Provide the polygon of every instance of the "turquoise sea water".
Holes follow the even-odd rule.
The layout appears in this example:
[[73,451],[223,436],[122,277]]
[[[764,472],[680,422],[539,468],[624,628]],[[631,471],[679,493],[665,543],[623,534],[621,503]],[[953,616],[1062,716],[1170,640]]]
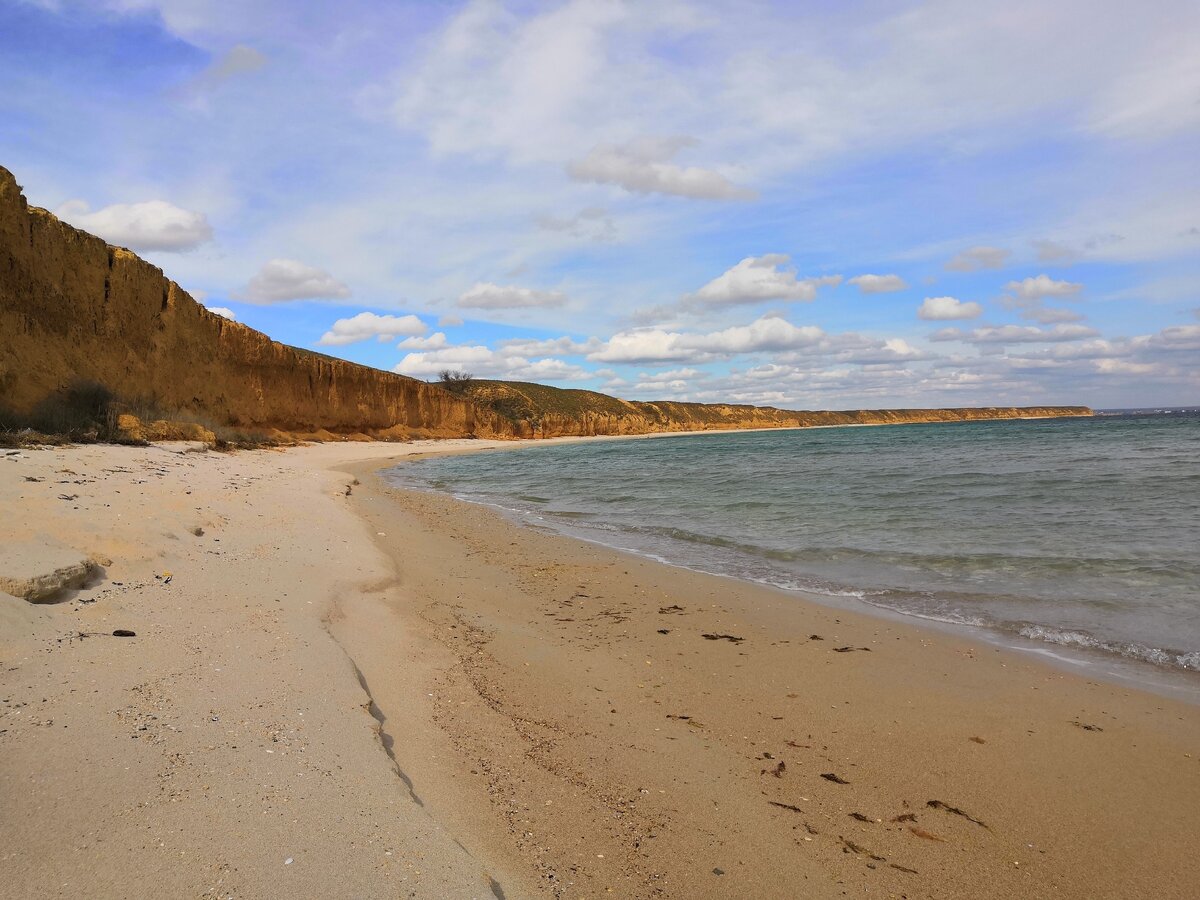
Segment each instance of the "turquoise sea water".
[[864,603],[909,615],[984,628],[1021,640],[1131,658],[1174,670],[1200,670],[1200,413],[1124,414],[1082,419],[1011,421],[692,435],[665,439],[588,442],[430,459],[395,468],[389,476],[399,484],[440,491],[504,508],[522,519],[682,566],[811,593],[852,605]]

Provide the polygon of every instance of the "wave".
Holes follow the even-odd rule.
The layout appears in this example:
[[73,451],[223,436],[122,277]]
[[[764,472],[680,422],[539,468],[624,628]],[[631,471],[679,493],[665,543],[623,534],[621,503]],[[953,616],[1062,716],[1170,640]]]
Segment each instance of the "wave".
[[1189,670],[1200,671],[1200,650],[1183,651],[1158,648],[1138,643],[1100,639],[1083,631],[1059,629],[1039,624],[1025,624],[1015,627],[1016,632],[1023,637],[1067,647],[1104,652],[1161,666],[1169,666]]

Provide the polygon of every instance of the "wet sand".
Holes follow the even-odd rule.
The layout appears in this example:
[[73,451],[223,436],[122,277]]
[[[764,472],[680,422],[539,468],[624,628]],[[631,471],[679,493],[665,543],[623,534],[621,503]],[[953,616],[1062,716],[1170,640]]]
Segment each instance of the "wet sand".
[[88,447],[30,451],[0,458],[0,540],[53,539],[108,562],[90,585],[38,606],[0,596],[0,896],[709,897],[1192,897],[1200,880],[1200,708],[1051,668],[1032,658],[961,637],[818,605],[773,590],[674,568],[510,523],[490,509],[386,487],[376,472],[394,456],[481,448],[483,441],[434,445],[325,445],[284,452],[177,454],[161,448]]

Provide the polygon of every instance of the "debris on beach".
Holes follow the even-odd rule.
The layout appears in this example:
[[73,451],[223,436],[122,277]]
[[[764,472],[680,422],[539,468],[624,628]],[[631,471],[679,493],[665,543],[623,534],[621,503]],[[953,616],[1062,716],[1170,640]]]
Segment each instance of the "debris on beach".
[[819,777],[831,782],[842,785],[846,785],[851,783],[834,773],[822,773]]
[[964,818],[986,829],[990,830],[989,826],[977,819],[973,817],[961,809],[950,805],[942,801],[936,799],[927,801],[927,806],[931,808],[940,809],[944,811]]
[[839,836],[844,848],[844,852],[851,852],[857,855],[866,856],[872,860],[877,861],[886,861],[885,857],[873,853],[865,848],[846,838]]
[[1097,725],[1085,723],[1075,720],[1070,723],[1084,730],[1096,732],[1101,732],[1105,729]]
[[867,647],[863,647],[843,646],[845,647],[834,648],[834,652],[842,653],[860,651],[864,651],[871,652],[871,648]]
[[115,629],[112,633],[113,636],[120,637],[136,637],[136,632],[128,629]]
[[729,641],[733,643],[739,643],[745,639],[739,636],[735,636],[730,634],[702,633],[703,638],[710,641],[725,640]]
[[770,805],[794,812],[799,813],[804,813],[805,811],[801,808],[793,805],[775,801],[767,801]]
[[926,840],[937,842],[946,842],[944,838],[924,830],[916,826],[909,826],[909,831],[916,836]]

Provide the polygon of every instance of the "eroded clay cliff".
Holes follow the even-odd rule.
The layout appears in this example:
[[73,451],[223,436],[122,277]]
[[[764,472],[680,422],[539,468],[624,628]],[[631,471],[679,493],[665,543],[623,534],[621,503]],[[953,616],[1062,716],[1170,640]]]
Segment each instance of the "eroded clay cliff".
[[504,419],[424,382],[283,345],[248,327],[210,313],[156,267],[133,254],[68,225],[46,211],[28,206],[12,174],[0,167],[0,404],[14,414],[28,413],[76,380],[96,382],[122,398],[168,415],[241,428],[307,435],[359,433],[376,436],[511,436],[513,427]]

